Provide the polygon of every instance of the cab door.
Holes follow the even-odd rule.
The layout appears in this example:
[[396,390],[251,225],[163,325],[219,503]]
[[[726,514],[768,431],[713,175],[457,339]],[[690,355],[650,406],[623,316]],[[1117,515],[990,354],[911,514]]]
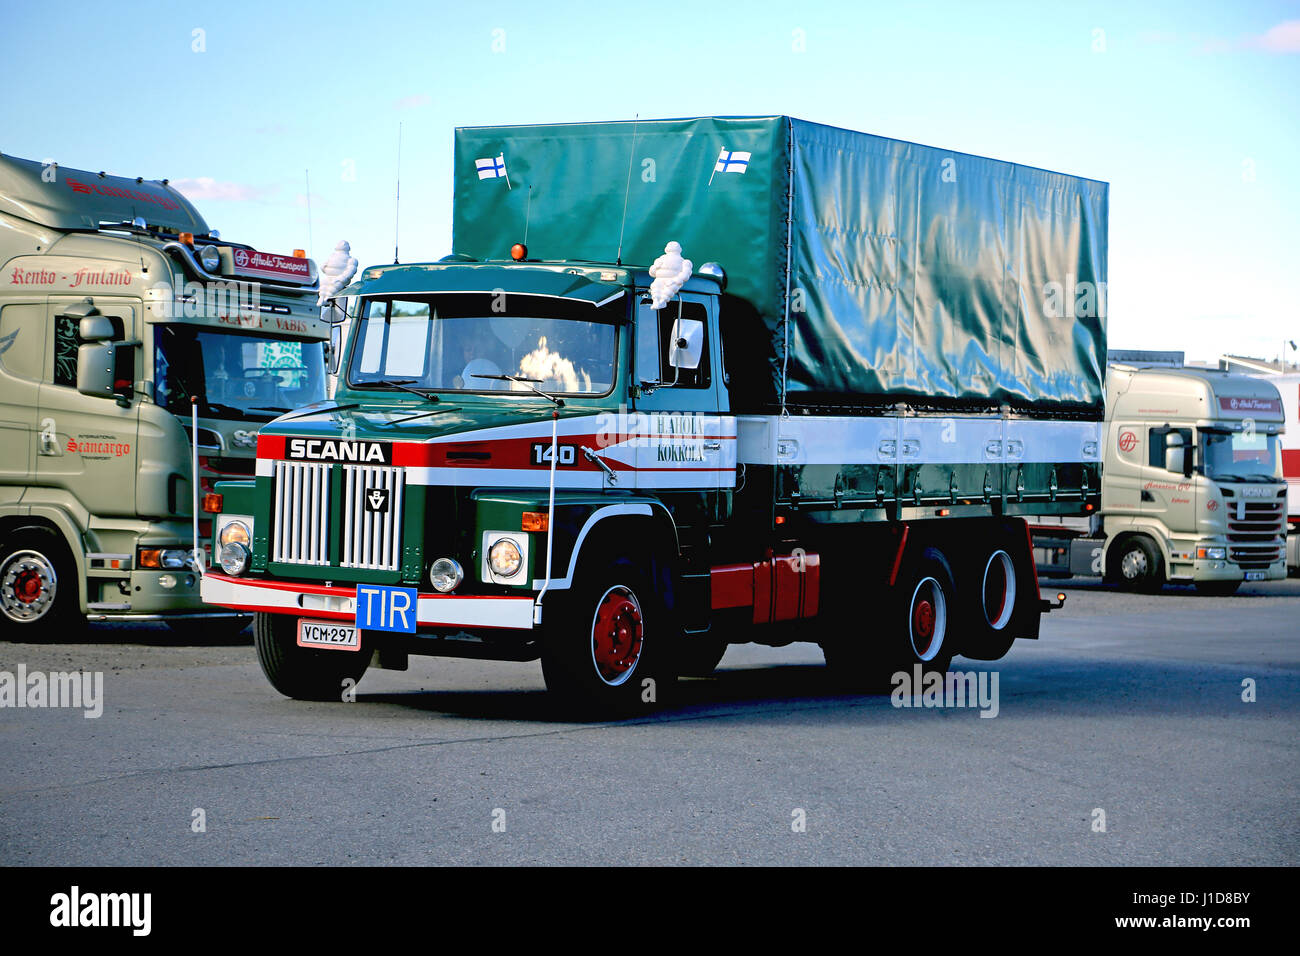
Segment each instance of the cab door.
[[[48,310],[45,374],[39,397],[39,416],[45,424],[36,463],[40,485],[64,490],[94,516],[133,516],[138,514],[136,496],[139,394],[133,394],[125,407],[114,399],[83,395],[76,388],[79,319],[63,314],[71,306],[84,301],[84,297],[51,295]],[[124,340],[140,339],[143,319],[137,304],[98,297],[93,301],[98,312],[120,323]],[[141,347],[125,350],[130,366],[120,371],[123,381],[129,375],[132,386],[141,379]],[[145,502],[144,513],[166,514],[166,503],[152,511]]]
[[[1183,449],[1194,449],[1194,433],[1192,428],[1160,425],[1156,426],[1147,425],[1145,440],[1147,450],[1142,475],[1141,514],[1160,524],[1171,533],[1194,533],[1195,484],[1192,477],[1186,476],[1181,466],[1176,470],[1166,469],[1166,452],[1174,436],[1181,439]],[[1181,464],[1182,456],[1176,453],[1175,456]]]
[[21,496],[26,486],[32,483],[36,443],[39,427],[37,416],[38,396],[44,367],[45,345],[43,333],[46,317],[46,307],[43,295],[39,302],[6,304],[0,308],[0,485],[4,486],[0,499],[11,503]]
[[[736,426],[734,417],[721,411],[727,408],[723,381],[720,343],[717,337],[717,297],[683,292],[662,310],[652,310],[647,302],[637,302],[638,361],[633,366],[638,380],[664,383],[643,393],[637,403],[637,427],[639,435],[634,459],[636,487],[647,489],[697,489],[711,492],[734,489],[736,477]],[[673,328],[680,322],[684,328],[688,322],[703,322],[702,350],[696,368],[674,368],[670,363]],[[657,359],[653,361],[644,336],[648,329],[657,328]]]

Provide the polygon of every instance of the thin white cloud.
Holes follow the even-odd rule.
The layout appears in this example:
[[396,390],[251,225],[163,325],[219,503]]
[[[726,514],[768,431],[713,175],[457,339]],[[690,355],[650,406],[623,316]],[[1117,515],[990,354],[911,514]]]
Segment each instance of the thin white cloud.
[[397,109],[402,110],[414,109],[431,104],[431,96],[421,93],[419,94],[413,94],[396,100],[394,104]]
[[210,177],[172,179],[171,185],[192,201],[255,201],[264,197],[269,192],[266,188],[245,184],[219,181]]
[[1275,53],[1295,53],[1300,52],[1300,20],[1289,20],[1276,25],[1258,37],[1253,38],[1251,45]]
[[1300,53],[1300,20],[1288,20],[1275,25],[1263,33],[1235,40],[1223,38],[1212,38],[1204,42],[1198,50],[1202,53],[1219,54],[1242,50],[1261,50],[1265,52],[1279,54]]

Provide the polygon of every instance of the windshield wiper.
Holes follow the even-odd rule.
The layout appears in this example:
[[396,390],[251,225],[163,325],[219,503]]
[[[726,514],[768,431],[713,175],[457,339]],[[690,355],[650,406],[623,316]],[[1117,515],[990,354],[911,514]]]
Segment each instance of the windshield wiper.
[[523,384],[535,393],[554,403],[558,407],[564,407],[563,400],[536,387],[534,383],[544,381],[537,379],[532,379],[505,374],[481,374],[471,373],[468,377],[508,381]]
[[386,386],[402,390],[418,396],[430,402],[439,402],[440,398],[425,391],[409,387],[412,384],[418,380],[376,380],[378,381],[364,384],[373,384]]
[[292,408],[273,406],[253,406],[248,410],[269,411],[284,413],[292,411]]

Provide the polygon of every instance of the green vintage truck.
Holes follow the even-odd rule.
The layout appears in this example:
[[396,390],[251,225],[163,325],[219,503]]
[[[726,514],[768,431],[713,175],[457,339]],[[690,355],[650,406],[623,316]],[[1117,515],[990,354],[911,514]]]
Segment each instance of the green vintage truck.
[[[120,177],[0,155],[0,636],[25,641],[64,635],[81,620],[166,621],[194,637],[246,627],[247,617],[202,604],[194,558],[194,467],[204,492],[219,478],[252,476],[257,428],[287,410],[325,399],[327,323],[320,318],[316,266],[303,255],[275,256],[220,237],[169,182]],[[199,533],[212,534],[205,518]]]
[[369,267],[345,293],[354,306],[334,403],[285,415],[260,430],[255,479],[221,483],[216,532],[221,569],[202,580],[207,601],[254,614],[259,661],[274,688],[294,698],[337,699],[371,664],[402,669],[411,653],[540,661],[548,688],[567,702],[597,712],[624,712],[664,701],[677,675],[709,673],[731,642],[817,642],[832,667],[853,683],[904,670],[945,671],[954,655],[997,660],[1017,638],[1037,638],[1041,613],[1058,603],[1039,595],[1025,516],[1085,514],[1098,506],[1105,333],[1107,186],[1093,181],[775,116],[456,130],[453,253],[439,262]]

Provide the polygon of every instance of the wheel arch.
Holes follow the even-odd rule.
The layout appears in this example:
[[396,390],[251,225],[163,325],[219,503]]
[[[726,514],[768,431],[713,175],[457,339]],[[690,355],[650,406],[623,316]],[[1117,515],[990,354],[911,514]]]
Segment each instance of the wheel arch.
[[[567,590],[571,587],[584,553],[589,554],[608,546],[610,540],[618,536],[620,530],[632,527],[651,527],[657,540],[657,550],[664,552],[674,565],[681,550],[675,523],[666,507],[656,499],[640,499],[596,506],[587,516],[566,556],[557,555],[563,566],[563,575],[557,575],[554,567],[548,590]],[[539,588],[547,583],[545,577],[533,582]]]
[[87,580],[85,552],[81,529],[69,514],[59,508],[44,506],[34,506],[26,513],[11,513],[0,515],[0,544],[10,534],[19,529],[33,527],[51,531],[58,535],[65,549],[69,553],[76,568],[78,605],[82,615],[88,612]]
[[1135,538],[1144,538],[1152,544],[1162,560],[1162,580],[1168,581],[1171,557],[1166,545],[1167,537],[1145,526],[1132,526],[1106,538],[1103,548],[1102,562],[1104,579],[1109,580],[1111,576],[1112,551],[1122,547],[1126,542]]

